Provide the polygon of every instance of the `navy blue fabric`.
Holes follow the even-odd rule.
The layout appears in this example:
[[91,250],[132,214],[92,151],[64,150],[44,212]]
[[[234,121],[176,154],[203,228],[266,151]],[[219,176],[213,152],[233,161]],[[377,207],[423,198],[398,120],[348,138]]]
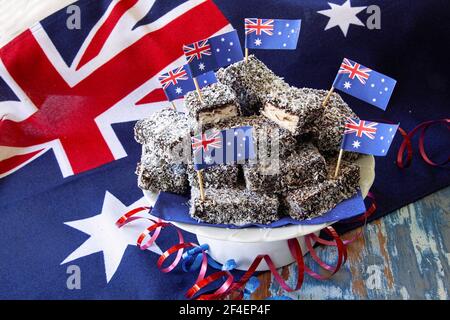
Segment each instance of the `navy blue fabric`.
[[[0,179],[0,210],[2,221],[0,229],[0,299],[12,298],[21,299],[39,298],[56,299],[172,299],[183,298],[183,294],[195,280],[195,275],[182,272],[180,268],[165,276],[155,267],[158,256],[154,253],[142,252],[135,246],[128,247],[115,274],[107,284],[105,279],[104,260],[100,252],[70,262],[81,268],[81,290],[68,290],[66,285],[67,277],[67,264],[60,264],[66,257],[88,239],[88,235],[68,226],[65,222],[89,218],[101,212],[106,190],[112,194],[127,207],[143,195],[136,185],[135,166],[142,150],[133,138],[133,121],[112,126],[128,156],[91,171],[63,179],[53,152],[49,151],[13,174]],[[292,85],[326,89],[330,87],[343,57],[349,57],[396,79],[398,83],[388,109],[384,112],[349,96],[343,97],[362,119],[385,119],[400,123],[402,128],[409,130],[425,120],[449,117],[450,82],[448,75],[448,53],[443,46],[450,33],[450,14],[446,0],[414,1],[366,0],[352,0],[352,6],[365,6],[377,3],[381,8],[381,30],[370,30],[364,27],[351,25],[346,38],[338,27],[324,31],[329,18],[316,12],[330,8],[326,1],[342,4],[345,0],[283,0],[261,1],[215,0],[217,4],[238,31],[242,44],[244,40],[244,17],[302,19],[302,29],[297,50],[255,51],[256,55],[278,74],[283,76]],[[430,167],[417,157],[409,170],[400,170],[395,164],[395,152],[402,141],[398,134],[388,156],[376,159],[377,175],[373,189],[378,205],[377,218],[450,184],[450,175],[448,169]],[[427,151],[431,157],[443,159],[449,155],[441,153],[450,146],[448,132],[440,128],[431,128],[427,141]],[[157,243],[163,251],[176,242],[176,235],[169,230]],[[81,42],[73,42],[73,48],[61,49],[62,44],[55,44],[61,52],[68,51],[63,56],[68,65],[75,58],[72,49],[78,50]],[[363,11],[358,16],[364,23],[369,15]],[[108,1],[99,1],[99,10],[103,10]],[[192,235],[184,234],[187,241],[196,241]],[[55,27],[54,33],[63,31],[65,27]],[[50,26],[44,26],[50,34]],[[67,45],[67,37],[62,40]]]
[[276,221],[269,224],[250,223],[242,225],[224,224],[211,224],[200,222],[190,216],[189,211],[189,197],[170,193],[161,192],[158,197],[152,211],[152,215],[167,221],[180,222],[195,225],[203,225],[214,226],[222,228],[241,229],[239,228],[255,227],[276,228],[291,225],[310,225],[326,223],[348,219],[355,217],[363,213],[366,209],[362,196],[360,192],[355,196],[340,203],[333,209],[319,217],[305,220],[296,220],[290,217],[284,217]]

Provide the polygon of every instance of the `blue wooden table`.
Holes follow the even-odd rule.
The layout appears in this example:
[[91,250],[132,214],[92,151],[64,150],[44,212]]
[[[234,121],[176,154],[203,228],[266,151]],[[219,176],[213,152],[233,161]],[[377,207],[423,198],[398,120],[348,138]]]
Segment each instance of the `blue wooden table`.
[[[316,280],[306,275],[303,287],[298,292],[286,293],[267,271],[259,276],[261,285],[251,298],[258,299],[264,299],[271,296],[284,295],[294,299],[449,299],[450,284],[450,187],[449,187],[392,213],[367,225],[363,236],[353,243],[349,245],[347,262],[340,271],[329,280],[324,281]],[[295,287],[296,275],[296,265],[291,265],[286,267],[281,271],[283,276],[291,286]],[[335,249],[330,247],[321,247],[316,250],[320,257],[326,261],[332,262],[336,258]],[[305,258],[306,264],[313,266],[311,258],[308,254]],[[359,230],[354,230],[343,237],[348,238]]]

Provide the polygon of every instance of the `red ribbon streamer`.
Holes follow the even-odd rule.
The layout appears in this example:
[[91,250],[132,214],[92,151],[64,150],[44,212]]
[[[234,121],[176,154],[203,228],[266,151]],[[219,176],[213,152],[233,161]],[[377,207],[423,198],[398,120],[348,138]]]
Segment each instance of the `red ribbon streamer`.
[[[291,254],[294,258],[298,268],[296,286],[290,287],[278,272],[276,267],[269,255],[258,255],[249,268],[239,280],[235,281],[234,276],[228,271],[219,271],[207,276],[208,262],[207,252],[194,243],[185,242],[181,231],[169,223],[158,219],[136,216],[141,212],[152,209],[148,207],[140,207],[130,211],[117,220],[116,225],[120,228],[139,219],[149,220],[153,224],[146,229],[138,236],[137,245],[140,249],[145,250],[155,242],[164,228],[174,227],[178,237],[178,243],[164,252],[157,261],[157,267],[164,273],[170,272],[180,263],[184,250],[190,248],[197,248],[202,256],[202,260],[196,282],[186,293],[186,297],[190,299],[207,300],[231,298],[236,299],[242,299],[245,286],[263,260],[266,262],[275,279],[284,290],[288,292],[298,291],[302,286],[305,272],[311,277],[322,280],[328,279],[336,273],[347,260],[347,246],[363,233],[360,232],[350,240],[342,240],[334,228],[330,226],[323,230],[332,237],[332,241],[322,239],[313,234],[305,236],[306,245],[314,261],[322,268],[329,273],[325,276],[314,271],[305,265],[300,244],[296,238],[288,240],[288,246]],[[337,247],[337,261],[334,267],[319,258],[313,246],[312,241],[325,245]],[[366,212],[357,218],[348,222],[366,220],[376,209],[374,197],[369,193],[368,197],[372,200],[372,204]],[[199,292],[218,280],[223,281],[222,285],[212,293],[202,294]],[[162,266],[171,255],[175,255],[174,261],[166,267]]]
[[[403,137],[403,141],[398,151],[397,156],[397,165],[402,169],[407,168],[412,164],[413,153],[411,141],[416,134],[420,132],[419,139],[419,153],[424,161],[429,165],[435,167],[447,167],[447,165],[450,161],[450,155],[447,159],[440,163],[437,163],[430,159],[428,155],[425,150],[425,135],[427,131],[430,127],[438,124],[442,124],[446,125],[447,129],[450,130],[450,119],[438,119],[424,122],[418,125],[412,130],[407,134],[403,129],[399,128],[399,130]],[[406,159],[404,162],[404,156],[405,150],[407,153]]]

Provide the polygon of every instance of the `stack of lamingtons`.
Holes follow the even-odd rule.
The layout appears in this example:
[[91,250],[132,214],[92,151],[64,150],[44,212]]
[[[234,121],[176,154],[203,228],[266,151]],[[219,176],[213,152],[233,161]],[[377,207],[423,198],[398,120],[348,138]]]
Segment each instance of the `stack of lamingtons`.
[[[187,94],[185,100],[188,115],[169,109],[165,109],[155,113],[150,118],[137,122],[135,129],[136,140],[143,145],[142,157],[137,169],[139,187],[145,190],[190,194],[190,213],[192,217],[207,223],[241,225],[251,223],[267,224],[280,219],[284,214],[300,220],[324,214],[341,202],[355,195],[359,187],[359,168],[354,162],[358,154],[347,153],[342,163],[339,177],[333,178],[336,157],[340,149],[346,117],[357,117],[337,93],[333,93],[326,108],[321,105],[327,91],[304,88],[296,88],[289,85],[254,56],[250,56],[247,62],[241,61],[216,72],[218,82],[202,89],[202,102],[195,91]],[[258,150],[257,157],[242,164],[217,165],[204,170],[203,175],[206,200],[201,200],[197,176],[193,167],[190,142],[191,134],[212,129],[221,130],[252,125],[254,143]]]

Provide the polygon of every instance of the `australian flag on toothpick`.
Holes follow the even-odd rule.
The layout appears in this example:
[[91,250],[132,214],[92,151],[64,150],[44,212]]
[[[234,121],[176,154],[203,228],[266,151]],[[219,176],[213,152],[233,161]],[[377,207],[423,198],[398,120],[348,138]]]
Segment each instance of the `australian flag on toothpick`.
[[341,149],[348,151],[379,156],[386,156],[398,128],[398,125],[387,124],[367,121],[358,119],[351,119],[350,117],[345,125],[344,137],[342,143]]
[[183,50],[194,78],[206,72],[212,71],[231,64],[244,59],[238,36],[236,30],[230,32],[193,43],[189,45],[184,45]]
[[271,19],[247,18],[245,20],[245,47],[251,49],[283,49],[292,50],[296,49],[301,27],[301,20]]
[[219,131],[215,130],[210,130],[196,136],[192,137],[192,145],[195,170],[201,170],[218,164],[243,163],[249,159],[254,159],[255,155],[253,139],[253,128],[249,126],[246,126]]
[[396,80],[368,68],[354,61],[344,58],[333,84],[334,88],[346,93],[371,104],[385,111],[396,84]]
[[[184,97],[186,93],[196,90],[195,85],[193,81],[192,75],[188,65],[183,66],[175,69],[163,74],[159,78],[159,80],[167,97],[169,101]],[[197,80],[201,88],[210,84],[217,82],[214,72],[211,71],[206,73],[199,76]]]

